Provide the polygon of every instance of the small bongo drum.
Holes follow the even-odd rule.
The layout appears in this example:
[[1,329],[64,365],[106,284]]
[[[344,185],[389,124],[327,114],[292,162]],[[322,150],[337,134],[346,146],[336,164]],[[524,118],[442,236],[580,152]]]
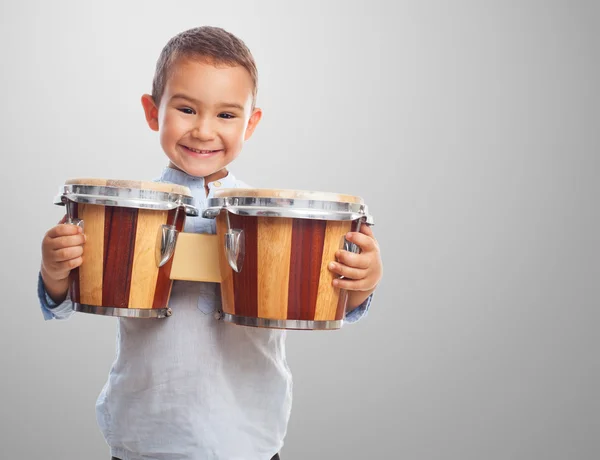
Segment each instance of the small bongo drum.
[[362,198],[348,195],[304,191],[252,189],[223,189],[215,192],[202,216],[216,219],[221,275],[222,319],[240,325],[288,329],[338,329],[342,326],[347,304],[347,291],[331,286],[335,275],[328,269],[328,263],[335,259],[335,252],[342,248],[355,252],[360,250],[344,238],[348,231],[358,231],[362,222],[373,223]]
[[171,314],[168,304],[172,285],[170,274],[172,259],[178,232],[182,231],[186,215],[197,216],[199,211],[193,206],[193,198],[189,188],[173,184],[119,180],[91,179],[75,179],[66,181],[54,203],[66,205],[67,211],[67,223],[85,226],[86,242],[84,246],[84,263],[70,273],[70,294],[76,311],[102,315],[142,318],[162,318]]

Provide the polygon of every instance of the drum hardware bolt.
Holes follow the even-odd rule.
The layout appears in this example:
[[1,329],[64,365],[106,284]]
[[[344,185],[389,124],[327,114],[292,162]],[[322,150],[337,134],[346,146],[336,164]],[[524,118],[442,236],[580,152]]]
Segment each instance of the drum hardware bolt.
[[64,201],[66,208],[66,212],[67,216],[66,223],[78,226],[79,227],[84,228],[84,221],[75,217],[73,217],[74,212],[72,206],[73,208],[73,202],[70,201],[72,200],[67,199]]
[[170,317],[172,315],[172,311],[171,308],[167,308],[165,315],[166,317]]
[[159,268],[163,266],[171,259],[174,254],[177,240],[178,231],[176,228],[178,216],[180,208],[183,204],[180,197],[176,204],[175,213],[172,225],[164,224],[159,228],[155,250],[155,259],[157,267]]
[[217,310],[214,314],[214,318],[217,320],[223,319],[222,318],[222,312],[221,310]]
[[374,226],[374,221],[373,217],[369,214],[367,205],[364,205],[362,212],[364,216],[364,218],[360,220],[362,221],[369,226]]
[[227,231],[225,234],[224,247],[227,259],[230,266],[236,273],[240,273],[244,262],[245,254],[245,236],[243,230],[239,229],[232,229],[229,216],[229,212],[225,210],[226,214],[226,219]]

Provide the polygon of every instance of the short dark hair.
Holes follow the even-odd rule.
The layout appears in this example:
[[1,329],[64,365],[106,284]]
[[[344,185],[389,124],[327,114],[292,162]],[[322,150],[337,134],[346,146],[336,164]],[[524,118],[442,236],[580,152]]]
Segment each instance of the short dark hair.
[[216,64],[239,65],[245,68],[250,74],[253,85],[253,108],[256,101],[258,78],[258,73],[254,59],[249,49],[242,40],[221,28],[209,26],[203,26],[184,31],[170,39],[163,49],[157,62],[152,87],[152,97],[156,105],[160,105],[160,100],[164,92],[165,86],[174,63],[180,58],[196,58],[203,59]]

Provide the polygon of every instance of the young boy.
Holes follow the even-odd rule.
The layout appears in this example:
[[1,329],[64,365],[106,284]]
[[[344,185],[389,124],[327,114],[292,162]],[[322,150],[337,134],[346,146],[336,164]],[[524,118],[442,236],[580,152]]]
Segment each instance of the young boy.
[[[266,460],[277,457],[283,443],[291,408],[292,381],[285,354],[285,331],[232,325],[216,320],[213,314],[220,304],[218,283],[174,281],[170,302],[174,315],[163,320],[118,319],[117,354],[108,379],[97,401],[97,420],[114,458],[125,460],[156,459],[213,459]],[[142,103],[149,128],[159,133],[160,143],[170,162],[158,180],[187,186],[192,190],[198,209],[203,209],[216,188],[248,187],[225,169],[240,153],[244,141],[250,138],[261,118],[262,111],[256,107],[257,73],[252,55],[242,41],[220,28],[202,27],[183,32],[168,42],[158,60],[151,95],[143,95]],[[42,261],[38,291],[45,318],[66,319],[74,312],[68,294],[68,273],[83,262],[85,236],[77,226],[60,224],[47,231],[42,244]],[[369,227],[363,224],[360,233],[350,233],[348,238],[362,249],[361,254],[339,251],[330,269],[345,278],[335,280],[334,285],[349,290],[347,322],[354,322],[366,314],[374,290],[383,273],[378,246]],[[215,220],[187,217],[185,232],[215,233]]]

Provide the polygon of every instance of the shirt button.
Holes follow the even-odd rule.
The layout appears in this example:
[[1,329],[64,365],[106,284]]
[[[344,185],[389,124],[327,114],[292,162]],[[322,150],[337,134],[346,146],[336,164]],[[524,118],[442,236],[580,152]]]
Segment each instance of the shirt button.
[[219,181],[217,181],[212,184],[216,187],[219,187],[223,184]]

